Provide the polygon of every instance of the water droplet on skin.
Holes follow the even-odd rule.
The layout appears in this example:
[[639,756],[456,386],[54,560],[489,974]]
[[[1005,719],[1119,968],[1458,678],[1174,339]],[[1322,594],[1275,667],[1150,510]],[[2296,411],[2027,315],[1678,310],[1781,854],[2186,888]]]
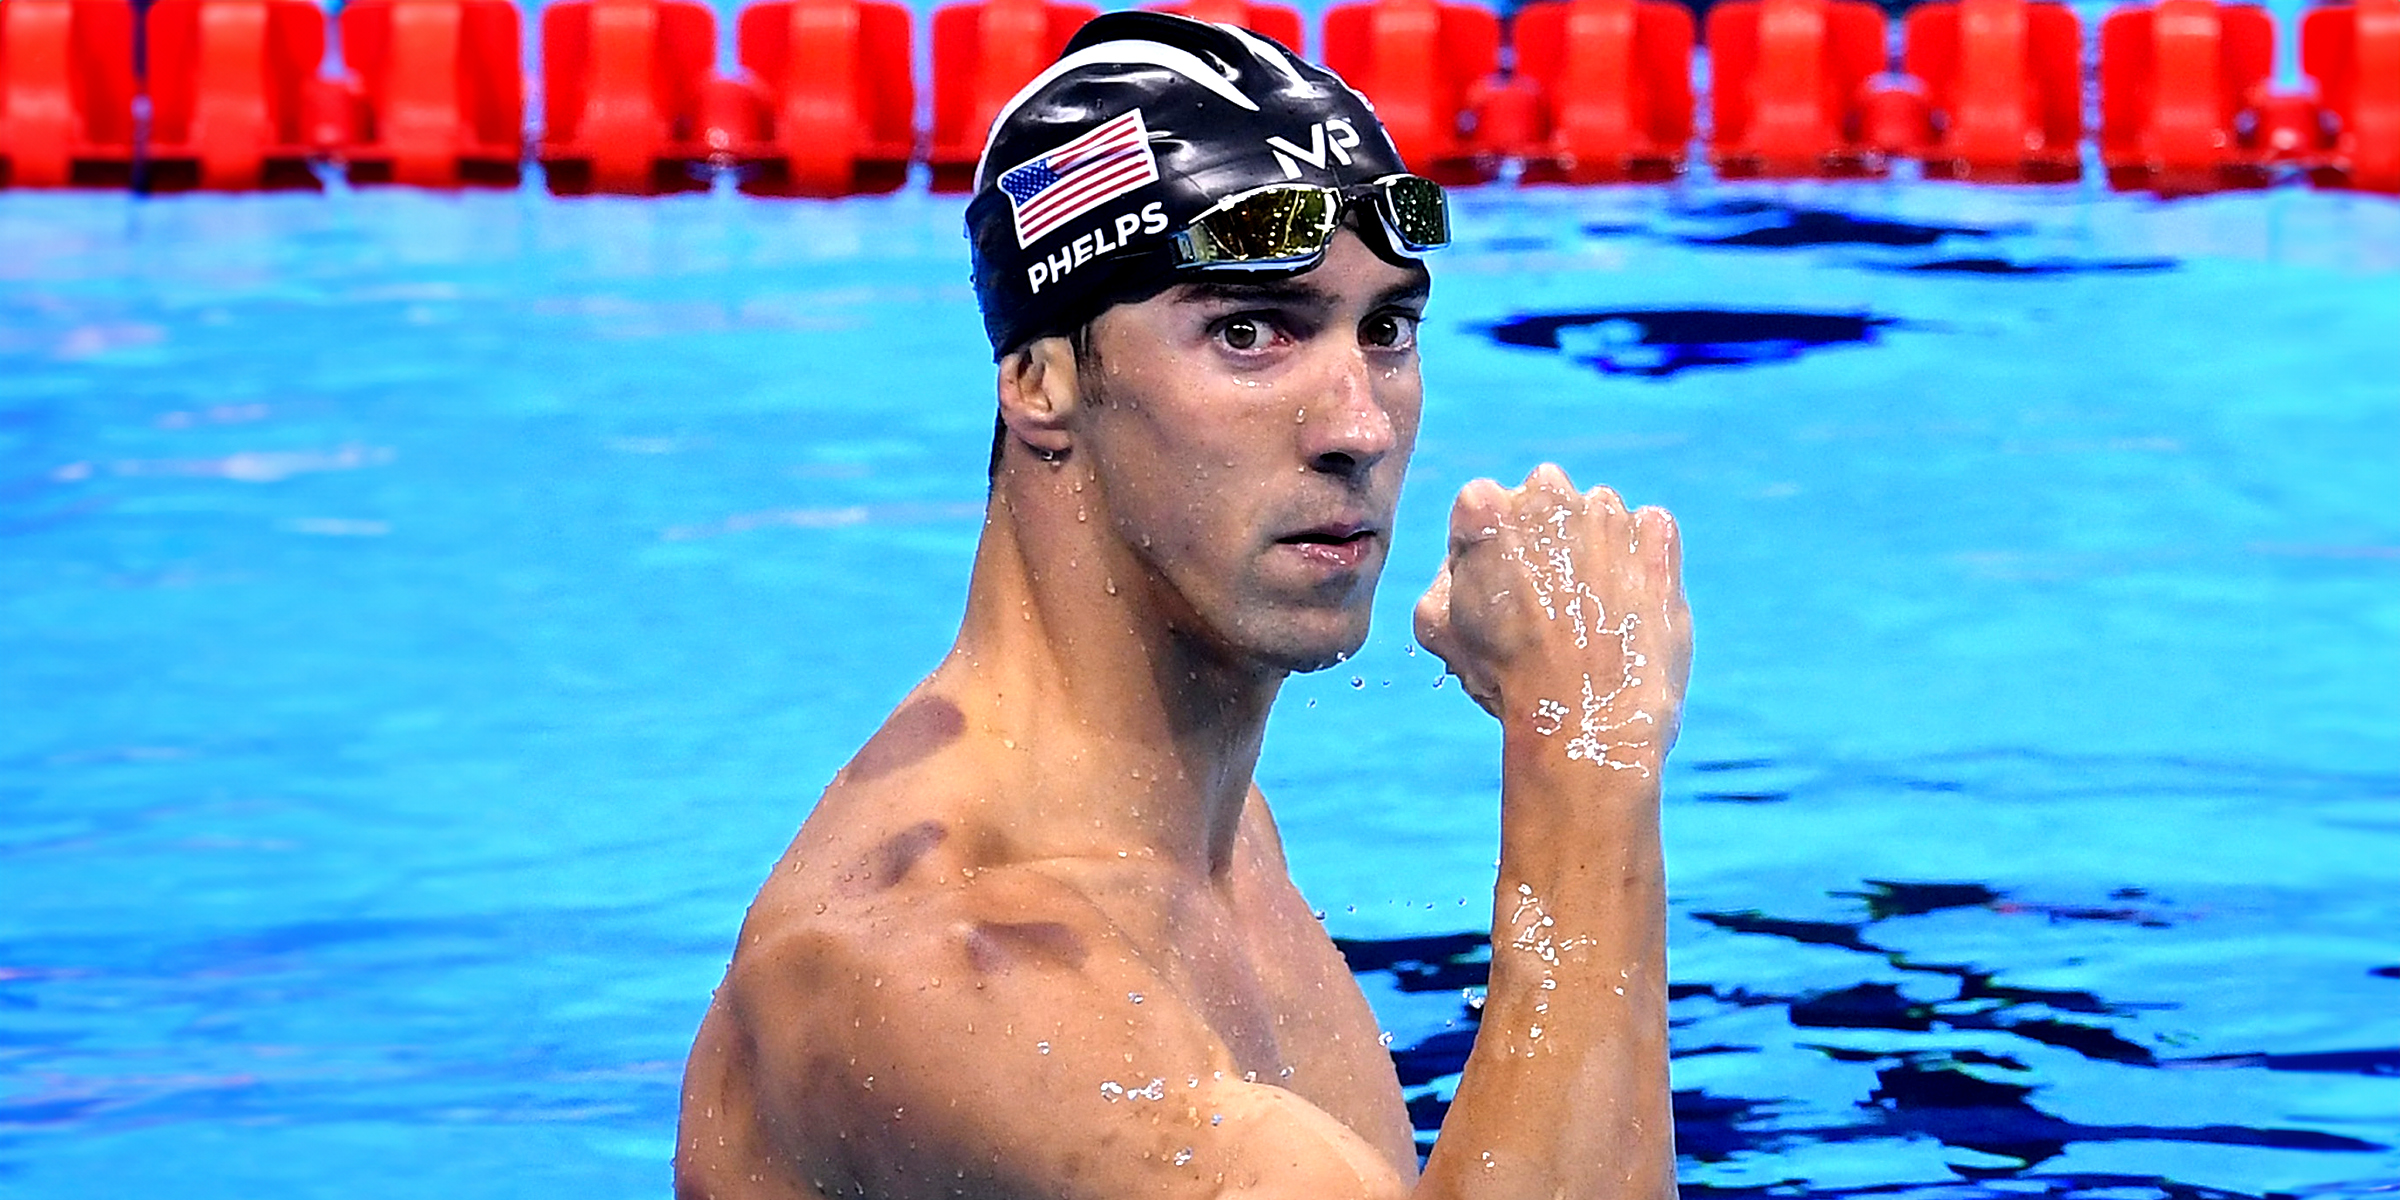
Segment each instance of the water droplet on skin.
[[825,902],[820,901],[815,904],[814,908],[815,914],[822,915],[827,911],[827,906]]
[[1222,1124],[1223,1118],[1222,1113],[1212,1113],[1211,1118],[1211,1126],[1218,1126]]
[[1378,1040],[1379,1046],[1387,1048],[1391,1046],[1394,1040],[1394,1035],[1388,1031],[1380,1033]]
[[1079,522],[1086,522],[1088,519],[1088,512],[1080,506],[1077,511],[1076,518]]
[[1118,594],[1118,588],[1112,577],[1104,580],[1104,587],[1106,594],[1113,596]]
[[1178,1150],[1172,1159],[1173,1165],[1180,1166],[1187,1164],[1193,1157],[1194,1153],[1191,1148],[1187,1147]]
[[1040,1054],[1047,1055],[1051,1053],[1051,1044],[1047,1041],[1039,1041],[1037,1044],[1037,1049]]
[[1133,1004],[1138,1005],[1142,1003],[1144,999],[1143,993],[1138,992],[1131,992],[1127,993],[1128,1000]]

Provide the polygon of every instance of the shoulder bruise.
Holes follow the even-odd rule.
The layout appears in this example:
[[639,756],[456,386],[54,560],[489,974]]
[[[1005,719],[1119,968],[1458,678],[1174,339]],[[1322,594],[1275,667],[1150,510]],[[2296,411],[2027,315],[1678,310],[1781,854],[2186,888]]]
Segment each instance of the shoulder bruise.
[[847,781],[862,784],[922,761],[961,738],[966,723],[961,709],[946,697],[925,695],[899,707],[842,771]]
[[975,970],[984,974],[1003,973],[1018,965],[1068,970],[1081,969],[1090,952],[1083,935],[1066,923],[1053,921],[986,922],[972,924],[963,938],[968,959]]

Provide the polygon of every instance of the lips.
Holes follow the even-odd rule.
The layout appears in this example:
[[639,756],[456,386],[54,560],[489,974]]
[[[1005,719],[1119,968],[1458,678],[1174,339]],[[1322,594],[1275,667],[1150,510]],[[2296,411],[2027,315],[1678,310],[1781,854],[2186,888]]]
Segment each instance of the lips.
[[1373,529],[1353,523],[1337,523],[1312,528],[1277,538],[1277,545],[1288,547],[1303,560],[1323,567],[1346,570],[1358,567],[1372,551],[1379,536]]

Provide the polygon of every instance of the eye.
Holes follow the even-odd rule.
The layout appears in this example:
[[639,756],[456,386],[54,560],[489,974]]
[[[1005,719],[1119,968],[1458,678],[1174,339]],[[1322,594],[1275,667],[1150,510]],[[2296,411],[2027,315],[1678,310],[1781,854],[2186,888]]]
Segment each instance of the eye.
[[1386,311],[1372,314],[1361,324],[1360,335],[1362,343],[1371,348],[1387,350],[1404,350],[1414,348],[1419,318],[1410,313]]
[[1227,351],[1242,355],[1255,355],[1272,350],[1280,343],[1290,340],[1289,329],[1280,315],[1269,312],[1247,312],[1231,314],[1212,322],[1209,328],[1210,336]]

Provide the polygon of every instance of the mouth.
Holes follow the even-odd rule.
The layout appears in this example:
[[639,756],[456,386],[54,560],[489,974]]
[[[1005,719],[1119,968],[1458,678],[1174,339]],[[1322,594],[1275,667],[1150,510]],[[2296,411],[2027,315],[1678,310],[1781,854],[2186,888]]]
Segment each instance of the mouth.
[[1279,537],[1275,544],[1289,547],[1305,561],[1330,568],[1353,569],[1364,562],[1381,536],[1372,528],[1352,523],[1337,523],[1320,526]]

